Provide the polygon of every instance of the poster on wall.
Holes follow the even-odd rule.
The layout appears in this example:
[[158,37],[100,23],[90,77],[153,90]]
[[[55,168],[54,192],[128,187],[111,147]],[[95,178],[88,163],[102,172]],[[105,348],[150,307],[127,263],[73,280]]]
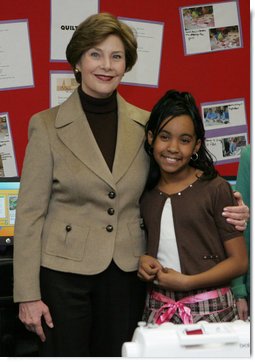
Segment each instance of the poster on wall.
[[99,9],[99,0],[51,0],[51,33],[50,60],[55,62],[60,61],[66,61],[65,50],[66,52],[66,47],[73,33],[79,24],[89,16],[93,14],[98,13]]
[[238,133],[236,134],[231,134],[218,137],[206,138],[206,146],[216,160],[215,164],[223,164],[235,162],[238,162],[241,154],[242,148],[248,144],[247,139],[247,133]]
[[13,143],[12,139],[8,113],[0,113],[0,177],[11,177],[18,176],[15,156],[14,153]]
[[223,101],[206,103],[202,103],[201,106],[202,113],[205,130],[207,131],[207,134],[214,134],[218,132],[222,133],[227,129],[232,131],[236,131],[236,127],[243,128],[241,129],[247,131],[247,123],[245,109],[245,102],[243,98],[239,99],[225,100]]
[[164,23],[160,22],[146,21],[141,21],[136,19],[118,18],[132,28],[136,36],[138,45],[138,58],[136,63],[132,70],[126,73],[125,74],[121,82],[123,84],[138,85],[146,87],[158,87],[159,79],[160,68],[162,48],[163,35]]
[[0,90],[7,90],[21,88],[29,88],[34,87],[33,71],[32,66],[30,43],[28,27],[28,20],[16,20],[12,21],[0,21]]
[[72,71],[51,71],[50,74],[50,106],[53,107],[59,105],[65,101],[71,94],[78,85]]
[[186,7],[180,7],[179,10],[181,21],[184,50],[185,55],[219,51],[241,48],[243,45],[240,16],[239,12],[238,1],[228,1],[226,2],[214,3],[203,5],[194,5]]
[[201,105],[201,112],[205,129],[206,143],[209,150],[215,157],[218,164],[227,163],[238,162],[239,160],[242,148],[247,144],[248,129],[245,108],[245,102],[243,98],[238,99],[233,99],[215,102],[203,103]]

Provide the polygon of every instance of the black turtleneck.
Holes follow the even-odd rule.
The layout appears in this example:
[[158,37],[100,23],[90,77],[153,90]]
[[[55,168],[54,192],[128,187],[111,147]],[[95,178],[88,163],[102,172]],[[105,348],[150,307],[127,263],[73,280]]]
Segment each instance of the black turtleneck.
[[114,160],[117,137],[117,128],[118,124],[117,111],[117,105],[116,90],[109,98],[95,98],[88,95],[82,91],[81,86],[79,86],[78,91],[83,109],[86,115],[87,119],[96,141],[107,164],[110,170],[112,171],[113,164]]

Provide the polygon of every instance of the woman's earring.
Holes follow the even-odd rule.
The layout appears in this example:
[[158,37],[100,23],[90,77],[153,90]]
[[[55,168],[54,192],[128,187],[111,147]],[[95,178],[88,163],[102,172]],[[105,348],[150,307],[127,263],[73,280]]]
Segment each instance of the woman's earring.
[[195,162],[196,161],[197,161],[199,157],[198,154],[199,153],[196,153],[191,156],[191,160]]
[[75,67],[74,70],[74,71],[77,75],[80,71],[79,69]]

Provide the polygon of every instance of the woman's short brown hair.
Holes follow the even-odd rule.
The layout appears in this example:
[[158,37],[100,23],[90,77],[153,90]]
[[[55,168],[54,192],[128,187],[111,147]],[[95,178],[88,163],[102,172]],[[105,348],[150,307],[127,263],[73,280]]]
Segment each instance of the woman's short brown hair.
[[[118,36],[122,41],[125,49],[126,71],[130,71],[136,62],[137,58],[137,41],[133,32],[129,26],[112,15],[108,13],[99,13],[90,16],[77,27],[66,49],[66,57],[73,70],[74,70],[83,53],[105,40],[105,38],[112,34]],[[77,82],[81,84],[81,73],[74,72]]]

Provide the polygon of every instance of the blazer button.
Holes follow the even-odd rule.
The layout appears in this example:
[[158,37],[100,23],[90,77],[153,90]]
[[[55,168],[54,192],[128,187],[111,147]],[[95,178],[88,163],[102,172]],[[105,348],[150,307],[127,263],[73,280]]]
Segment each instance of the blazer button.
[[107,211],[109,215],[114,215],[115,211],[113,208],[109,208]]
[[112,225],[108,225],[106,228],[106,229],[108,232],[112,232],[113,230],[113,226]]
[[108,194],[108,196],[110,199],[114,199],[116,197],[116,193],[114,191],[110,191]]
[[145,228],[145,226],[143,222],[140,223],[140,227],[143,231]]
[[66,227],[66,231],[69,232],[73,229],[72,228],[71,225],[67,225]]

